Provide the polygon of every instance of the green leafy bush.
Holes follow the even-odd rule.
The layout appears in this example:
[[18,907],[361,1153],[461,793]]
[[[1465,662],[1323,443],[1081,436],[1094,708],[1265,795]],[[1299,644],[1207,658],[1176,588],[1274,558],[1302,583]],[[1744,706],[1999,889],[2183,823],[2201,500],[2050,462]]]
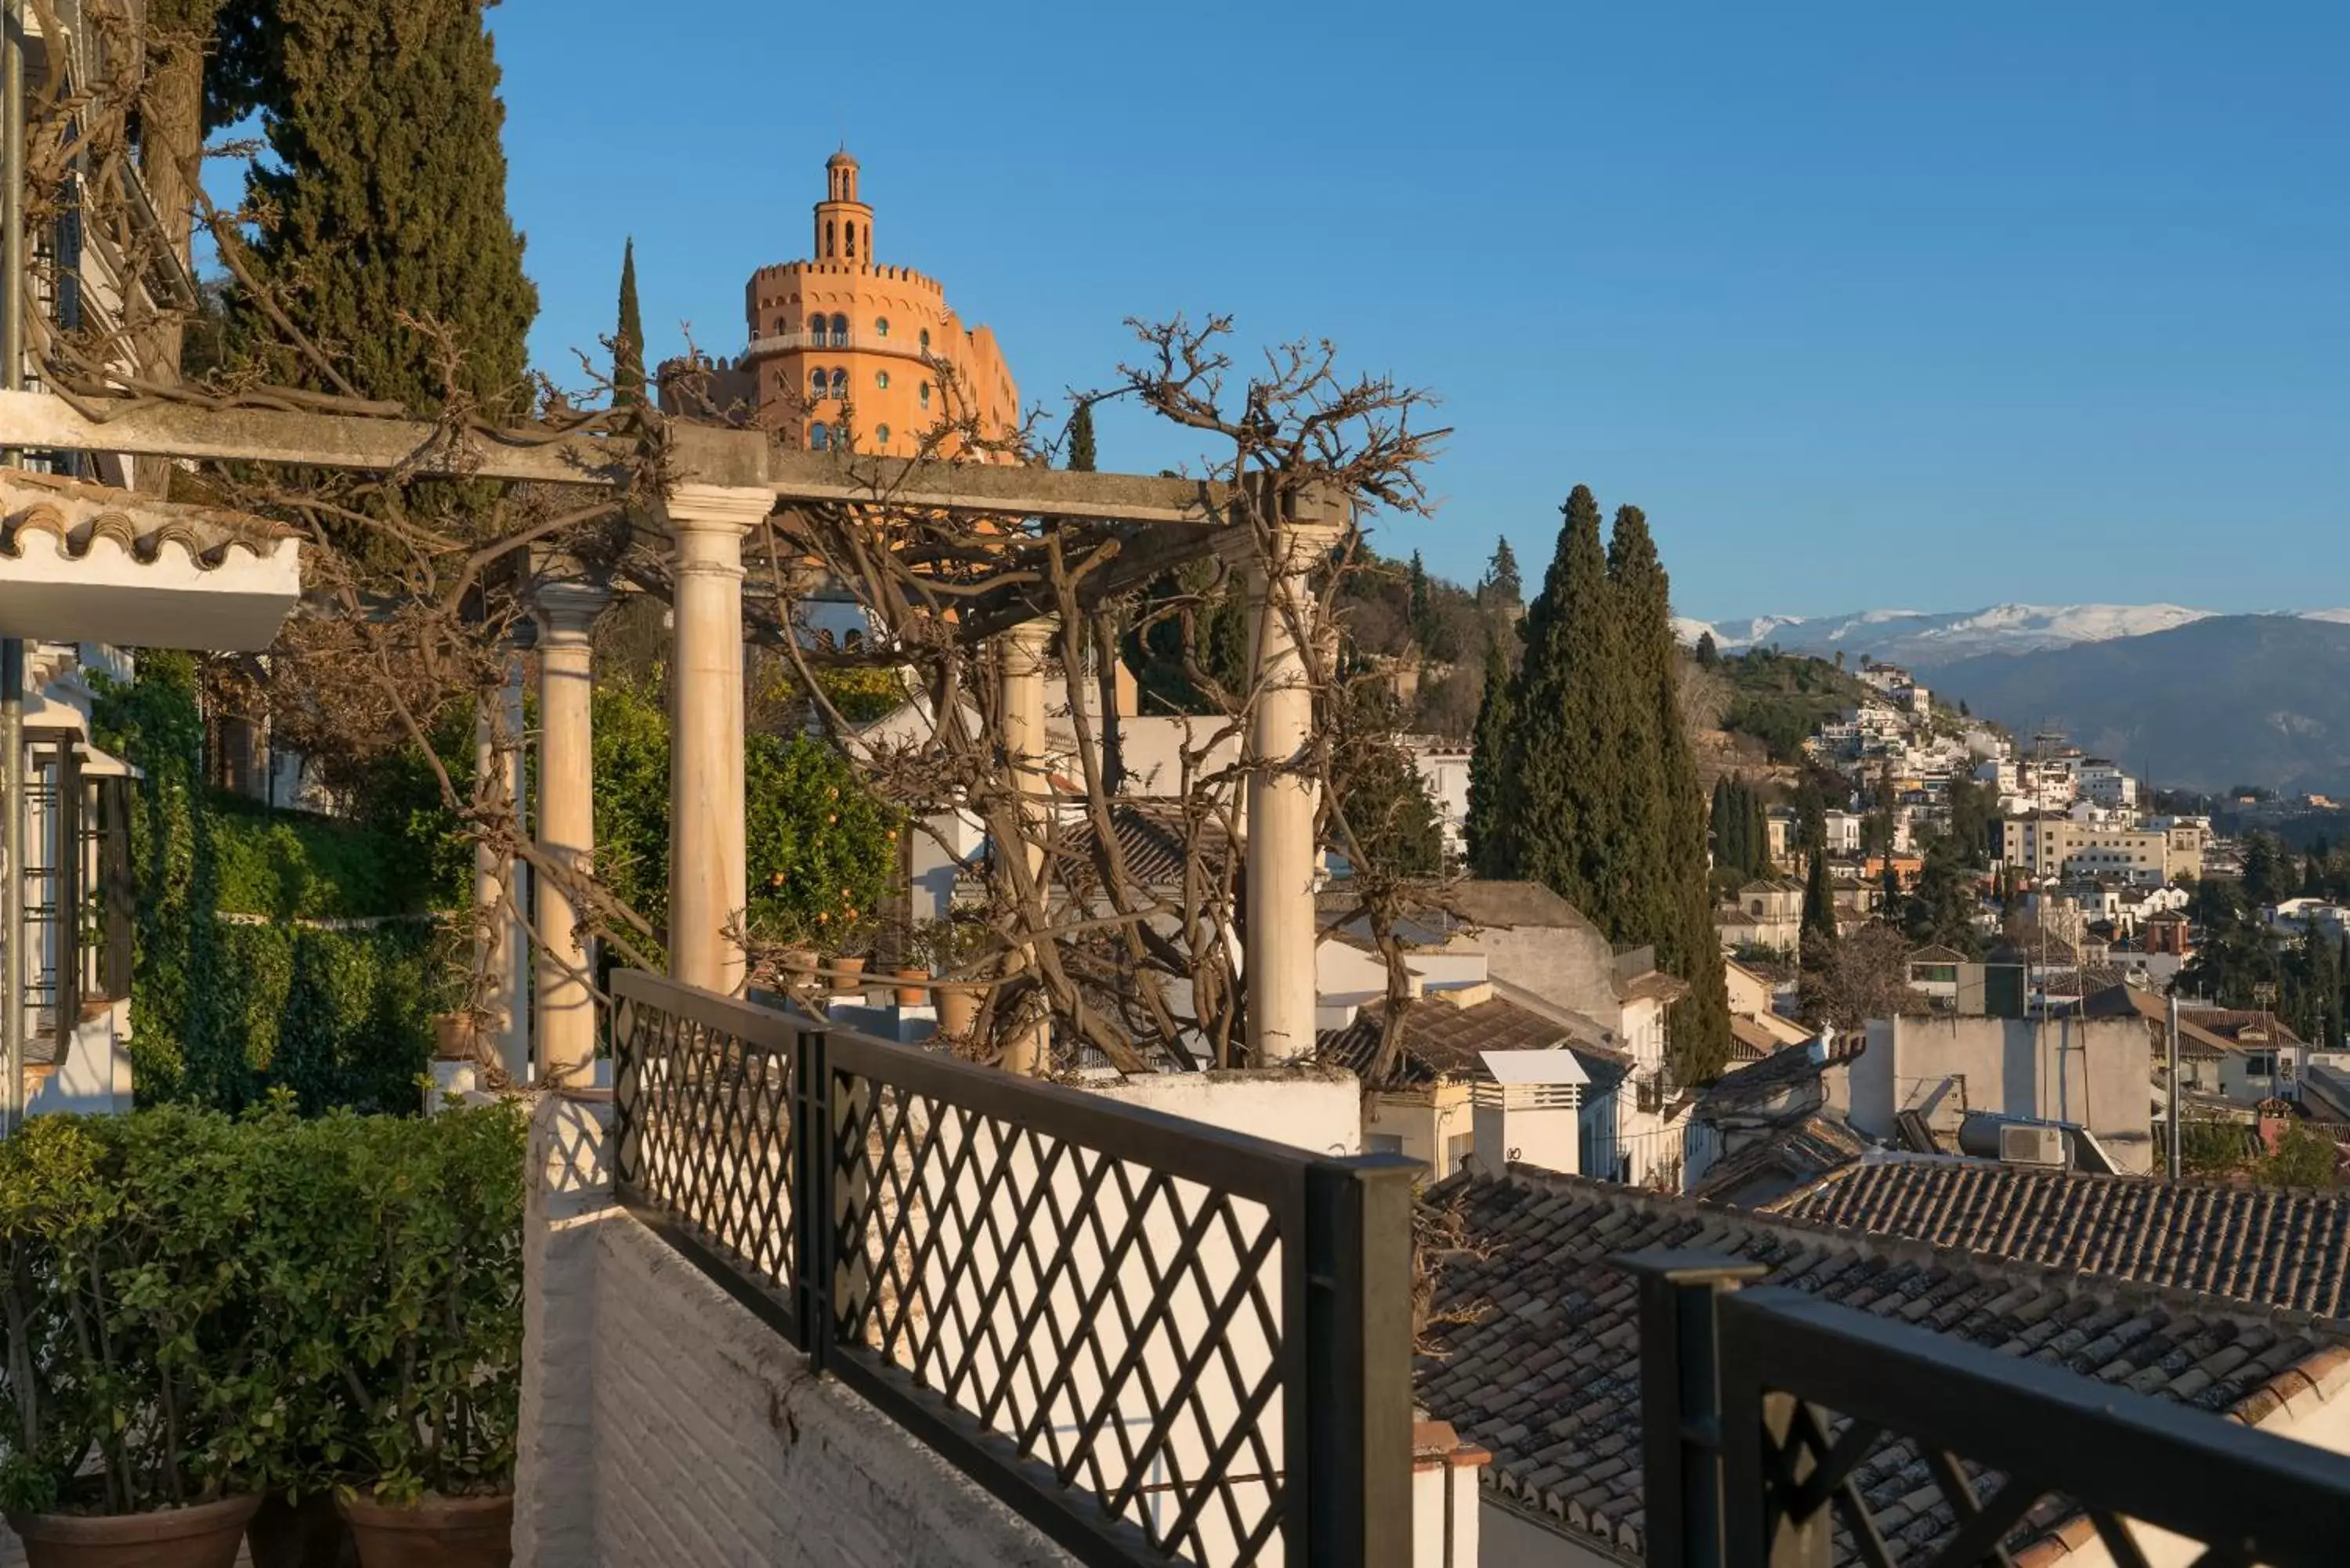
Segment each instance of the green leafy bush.
[[283,1448],[273,1385],[255,1358],[258,1323],[250,1310],[248,1261],[239,1254],[251,1189],[233,1124],[201,1113],[163,1110],[122,1118],[39,1118],[0,1147],[0,1504],[16,1511],[76,1510],[118,1514],[192,1503],[248,1488]]
[[[902,817],[867,790],[840,753],[814,738],[754,734],[745,741],[746,865],[752,920],[762,929],[812,932],[840,919],[871,919],[894,878]],[[666,935],[670,813],[670,726],[658,696],[646,686],[608,680],[595,691],[594,722],[598,871],[607,888]]]
[[133,1512],[238,1491],[369,1485],[398,1501],[428,1490],[460,1496],[510,1488],[518,1420],[525,1134],[515,1106],[452,1110],[426,1120],[338,1115],[304,1120],[285,1093],[244,1120],[172,1106],[109,1118],[39,1117],[0,1147],[0,1509]]

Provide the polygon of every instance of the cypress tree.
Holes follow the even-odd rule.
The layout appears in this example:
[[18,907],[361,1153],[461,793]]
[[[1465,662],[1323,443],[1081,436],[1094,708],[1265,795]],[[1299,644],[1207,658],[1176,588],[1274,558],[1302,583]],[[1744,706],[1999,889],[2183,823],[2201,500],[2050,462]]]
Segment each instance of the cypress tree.
[[1499,810],[1500,779],[1512,730],[1512,674],[1502,641],[1497,637],[1487,641],[1481,703],[1473,731],[1464,832],[1469,863],[1479,876],[1497,877],[1509,875],[1496,826]]
[[[507,215],[498,67],[484,23],[485,0],[276,0],[274,26],[257,31],[251,91],[272,156],[251,172],[252,193],[273,216],[254,246],[259,275],[276,285],[292,324],[333,358],[361,394],[430,413],[442,408],[448,392],[437,343],[402,323],[402,316],[441,323],[462,353],[455,389],[494,418],[527,411],[525,332],[537,309],[536,291],[523,272],[524,242]],[[249,317],[246,337],[271,379],[316,387],[324,380]]]
[[1425,652],[1430,639],[1433,615],[1429,578],[1419,552],[1415,550],[1409,562],[1408,613],[1413,637]]
[[1804,968],[1816,971],[1824,968],[1834,950],[1837,937],[1832,889],[1829,882],[1825,855],[1815,852],[1811,856],[1804,894],[1801,928],[1801,962]]
[[1513,552],[1505,536],[1500,536],[1481,587],[1481,600],[1497,606],[1513,606],[1521,603],[1523,591],[1520,572]]
[[1750,869],[1754,876],[1767,875],[1773,870],[1768,815],[1760,794],[1748,790],[1749,831],[1751,849]]
[[1090,402],[1080,402],[1069,422],[1067,436],[1067,471],[1078,472],[1097,472],[1097,450],[1093,418]]
[[1691,989],[1676,1015],[1670,1046],[1675,1075],[1683,1083],[1704,1083],[1718,1075],[1729,1060],[1730,1036],[1725,980],[1705,859],[1705,818],[1695,763],[1681,720],[1669,581],[1641,510],[1627,505],[1616,516],[1607,566],[1621,656],[1613,664],[1625,717],[1623,767],[1629,787],[1621,800],[1624,920],[1610,931],[1617,941],[1654,942],[1659,967],[1683,978]]
[[617,327],[614,341],[613,401],[616,407],[642,405],[647,380],[644,361],[645,338],[640,314],[631,236],[626,243],[619,293]]
[[1733,833],[1731,781],[1728,777],[1717,778],[1712,793],[1709,820],[1715,861],[1718,868],[1727,870],[1738,868],[1742,863],[1739,857],[1741,850]]
[[1526,646],[1511,697],[1515,715],[1504,753],[1492,831],[1493,874],[1542,882],[1583,911],[1615,940],[1624,922],[1618,818],[1625,792],[1623,684],[1616,667],[1619,652],[1597,503],[1587,487],[1577,485],[1564,506],[1561,534],[1541,592],[1527,608],[1522,630]]

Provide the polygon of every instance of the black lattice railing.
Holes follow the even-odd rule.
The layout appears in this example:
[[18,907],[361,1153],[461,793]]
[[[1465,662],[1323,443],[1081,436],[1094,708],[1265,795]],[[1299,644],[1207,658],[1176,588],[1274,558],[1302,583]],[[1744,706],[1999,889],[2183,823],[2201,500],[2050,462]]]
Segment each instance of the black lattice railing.
[[1086,1560],[1108,1563],[1400,1563],[1409,1560],[1409,1163],[1388,1157],[1336,1160],[817,1024],[632,972],[616,976],[616,1174],[622,1200],[812,1357]]
[[1781,1287],[1736,1288],[1764,1272],[1759,1266],[1695,1253],[1647,1253],[1623,1260],[1642,1278],[1642,1405],[1647,1563],[1652,1568],[1817,1568],[1851,1562],[1880,1568],[2003,1568],[2078,1550],[2121,1568],[2175,1563],[2204,1568],[2330,1568],[2350,1558],[2350,1461],[2325,1449]]

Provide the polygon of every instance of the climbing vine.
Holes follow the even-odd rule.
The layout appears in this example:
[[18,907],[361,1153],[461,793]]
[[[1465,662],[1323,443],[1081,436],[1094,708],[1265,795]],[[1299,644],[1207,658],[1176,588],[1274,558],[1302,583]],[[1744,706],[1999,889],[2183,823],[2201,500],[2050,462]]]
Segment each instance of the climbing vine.
[[418,1103],[413,1082],[431,1056],[431,1014],[451,1004],[460,933],[428,918],[448,890],[404,833],[224,803],[205,787],[200,769],[202,733],[194,662],[184,653],[143,654],[136,681],[102,689],[93,710],[94,739],[105,749],[138,758],[143,771],[130,827],[136,898],[130,1051],[139,1098],[241,1110],[284,1085],[309,1113],[344,1105],[366,1110],[405,1110]]

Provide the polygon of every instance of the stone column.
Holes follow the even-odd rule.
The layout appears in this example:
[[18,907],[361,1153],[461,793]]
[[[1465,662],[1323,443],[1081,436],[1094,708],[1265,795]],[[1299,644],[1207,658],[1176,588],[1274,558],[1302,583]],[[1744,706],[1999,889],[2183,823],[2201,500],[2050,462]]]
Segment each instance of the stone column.
[[1313,730],[1313,698],[1306,660],[1293,627],[1292,613],[1311,631],[1316,617],[1307,577],[1339,537],[1342,513],[1310,498],[1301,498],[1298,516],[1277,525],[1274,560],[1253,563],[1250,584],[1251,639],[1258,682],[1246,740],[1248,773],[1243,982],[1246,992],[1246,1042],[1253,1064],[1261,1065],[1309,1057],[1315,1049],[1315,787],[1309,776],[1287,770],[1307,748]]
[[661,509],[672,541],[673,605],[670,946],[672,978],[728,994],[742,989],[744,971],[743,951],[725,933],[747,905],[744,812],[744,725],[742,539],[774,507],[772,490],[689,483],[675,486]]
[[[528,1080],[530,1028],[527,995],[531,948],[519,919],[527,909],[528,867],[484,844],[476,847],[475,902],[482,922],[476,933],[476,961],[488,976],[483,1031],[510,1079],[520,1084]],[[505,681],[496,693],[485,698],[477,723],[476,767],[521,826],[525,715],[522,656],[510,650],[505,660]]]
[[[1041,843],[1030,841],[1029,834],[1040,838],[1051,795],[1046,724],[1045,672],[1055,624],[1050,618],[1024,622],[996,638],[1004,754],[1022,796],[1019,813],[1024,828],[1021,848],[1032,881],[1044,873],[1045,853]],[[1042,998],[1032,993],[1024,1018],[1005,1033],[1004,1068],[1032,1075],[1050,1066],[1050,1018]],[[1033,949],[1023,949],[1014,960],[1019,970],[1033,971],[1036,963]]]
[[[611,597],[608,586],[587,577],[544,581],[535,590],[533,618],[538,628],[540,719],[536,844],[546,862],[588,875],[592,866],[594,837],[590,628]],[[580,914],[568,889],[549,877],[539,884],[536,915],[539,940],[535,1010],[537,1081],[584,1085],[592,1074],[596,1032],[595,1004],[587,951],[577,932]]]

